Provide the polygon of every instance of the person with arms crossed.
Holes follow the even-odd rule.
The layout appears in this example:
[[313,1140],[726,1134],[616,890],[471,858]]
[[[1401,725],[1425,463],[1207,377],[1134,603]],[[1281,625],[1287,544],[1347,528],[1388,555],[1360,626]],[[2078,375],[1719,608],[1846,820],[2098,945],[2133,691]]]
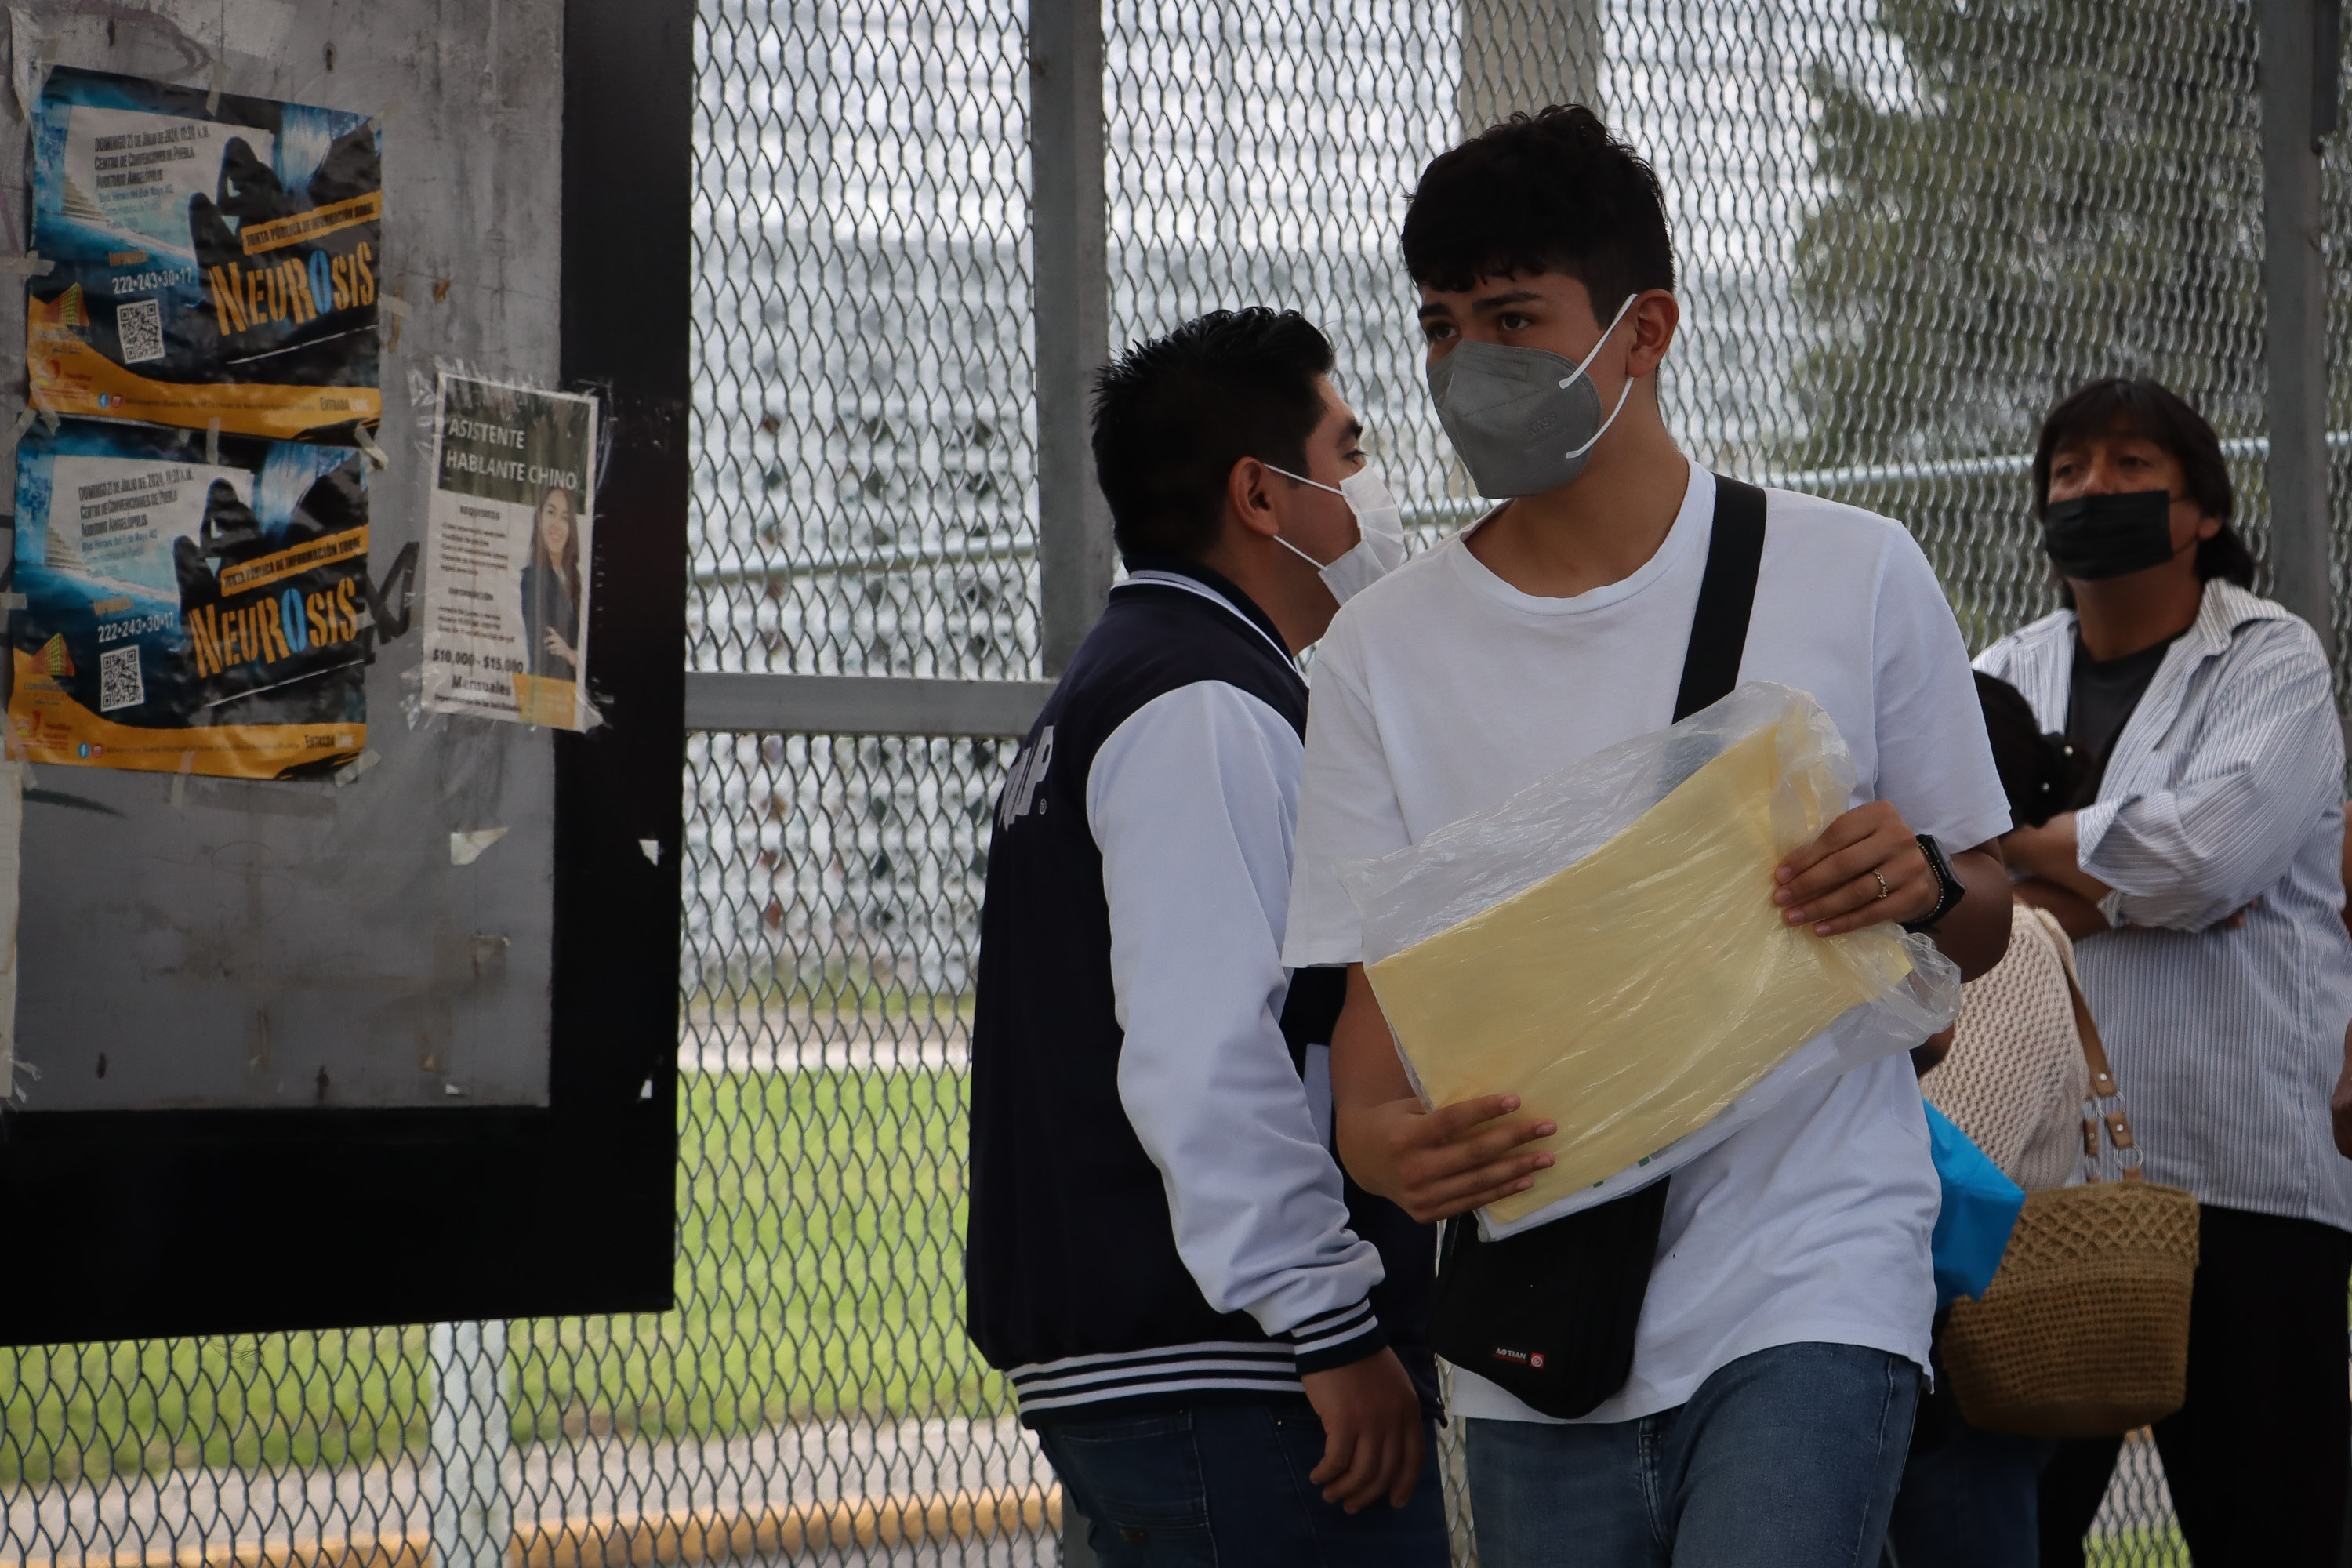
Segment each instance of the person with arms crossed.
[[1402,558],[1402,522],[1360,450],[1360,426],[1333,388],[1328,340],[1295,311],[1216,311],[1131,349],[1099,377],[1093,438],[1097,472],[1129,573],[1043,709],[1001,795],[987,866],[971,1058],[971,1189],[966,1265],[968,1328],[986,1359],[1006,1373],[1104,1564],[1444,1564],[1448,1545],[1431,1421],[1437,1411],[1433,1358],[1418,1345],[1433,1242],[1429,1228],[1346,1183],[1328,1149],[1326,1053],[1342,991],[1334,974],[1290,977],[1280,963],[1307,692],[1293,657],[1321,637],[1339,600]]
[[[1502,505],[1350,603],[1317,652],[1286,962],[1349,967],[1347,999],[1331,1055],[1339,1151],[1353,1177],[1423,1220],[1458,1215],[1526,1187],[1550,1156],[1521,1147],[1554,1131],[1499,1095],[1423,1111],[1363,973],[1361,924],[1336,868],[1404,847],[1597,752],[1669,724],[1714,548],[1719,481],[1678,450],[1660,411],[1656,378],[1680,320],[1663,199],[1654,173],[1583,107],[1556,107],[1496,126],[1432,163],[1409,204],[1403,229],[1437,411],[1479,490]],[[1549,1565],[1812,1568],[1875,1563],[1906,1453],[1936,1302],[1929,1248],[1939,1190],[1911,1062],[1899,1050],[1858,1069],[1811,1079],[1667,1180],[1654,1235],[1632,1263],[1646,1281],[1624,1384],[1578,1419],[1549,1417],[1464,1365],[1449,1405],[1465,1421],[1469,1489],[1486,1568]],[[2011,926],[2006,880],[1991,842],[2010,824],[1957,625],[1920,551],[1896,523],[1822,500],[1738,487],[1725,493],[1763,524],[1738,676],[1809,691],[1837,724],[1859,774],[1851,807],[1756,888],[1792,926],[1824,936],[1899,921],[1927,928],[1968,976],[1999,961]]]
[[[2088,384],[2050,412],[2036,445],[2032,497],[2066,606],[1987,648],[1978,666],[2008,681],[2089,761],[2090,775],[2068,810],[2003,840],[2021,896],[2052,910],[2076,942],[2082,984],[2128,1102],[2146,1179],[2190,1191],[2200,1206],[2185,1406],[2153,1428],[2181,1530],[2200,1568],[2235,1563],[2295,1568],[2338,1563],[2351,1420],[2345,1386],[2346,1285],[2352,1273],[2352,1170],[2336,1152],[2327,1106],[2352,1011],[2352,945],[2343,923],[2343,742],[2327,657],[2309,626],[2252,591],[2255,563],[2229,523],[2234,499],[2217,435],[2195,409],[2155,380],[2111,378]],[[2043,1475],[2040,1502],[2042,1563],[2078,1565],[2121,1440],[2063,1443]]]

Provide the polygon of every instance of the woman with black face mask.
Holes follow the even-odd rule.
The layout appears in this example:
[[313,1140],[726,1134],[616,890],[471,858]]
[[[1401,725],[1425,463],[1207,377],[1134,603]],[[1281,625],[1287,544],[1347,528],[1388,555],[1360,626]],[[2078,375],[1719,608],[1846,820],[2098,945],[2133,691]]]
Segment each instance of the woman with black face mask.
[[[2072,808],[2002,839],[2019,897],[2053,911],[2076,942],[2081,980],[2130,1102],[2147,1180],[2189,1189],[2202,1208],[2185,1406],[2154,1428],[2183,1533],[2198,1563],[2336,1564],[2351,1425],[2343,1386],[2347,1273],[2352,1275],[2352,1167],[2336,1153],[2326,1106],[2352,1013],[2352,946],[2343,919],[2344,749],[2327,657],[2309,626],[2252,591],[2254,562],[2230,525],[2232,492],[2214,431],[2189,405],[2151,379],[2087,384],[2048,416],[2033,462],[2034,500],[2066,607],[1994,645],[1977,662],[2022,692],[2042,728],[2062,733],[2089,765]],[[2042,1476],[2042,1563],[2074,1565],[2115,1462],[2119,1438],[2064,1443]]]

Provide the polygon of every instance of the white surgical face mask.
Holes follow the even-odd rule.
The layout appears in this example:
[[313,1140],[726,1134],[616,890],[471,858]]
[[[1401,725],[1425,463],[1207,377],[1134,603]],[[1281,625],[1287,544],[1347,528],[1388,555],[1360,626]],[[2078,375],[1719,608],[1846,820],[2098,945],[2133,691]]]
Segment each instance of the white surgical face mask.
[[1406,552],[1400,508],[1374,466],[1370,463],[1335,487],[1265,463],[1265,467],[1285,477],[1341,496],[1350,508],[1360,533],[1356,545],[1328,564],[1321,563],[1277,534],[1276,541],[1316,567],[1321,579],[1341,605],[1402,563]]

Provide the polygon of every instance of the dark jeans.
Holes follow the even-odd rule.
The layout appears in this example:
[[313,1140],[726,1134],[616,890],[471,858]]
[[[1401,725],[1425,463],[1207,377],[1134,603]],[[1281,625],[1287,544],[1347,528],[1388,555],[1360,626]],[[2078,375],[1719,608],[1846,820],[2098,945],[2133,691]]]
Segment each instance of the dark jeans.
[[1563,1425],[1472,1418],[1466,1424],[1468,1477],[1481,1568],[1874,1568],[1909,1441],[1921,1378],[1913,1363],[1885,1352],[1832,1343],[1796,1343],[1751,1353],[1712,1373],[1683,1406],[1628,1422]]
[[[2337,1568],[2345,1521],[2347,1445],[2352,1443],[2352,1411],[2347,1391],[2347,1284],[2352,1270],[2352,1235],[2322,1224],[2208,1206],[2200,1216],[2200,1259],[2194,1285],[2186,1405],[2153,1427],[2176,1512],[2197,1568]],[[2081,1568],[2084,1539],[2114,1471],[2120,1438],[2063,1442],[2044,1474],[2041,1490],[2041,1551],[2043,1568]]]
[[1213,1405],[1106,1419],[1057,1420],[1039,1424],[1040,1441],[1069,1499],[1088,1521],[1088,1540],[1103,1568],[1446,1568],[1449,1552],[1434,1424],[1424,1422],[1427,1453],[1416,1489],[1403,1510],[1378,1500],[1352,1516],[1325,1500],[1307,1477],[1323,1458],[1326,1439],[1321,1424],[1305,1399],[1251,1405]]
[[1887,1532],[1892,1568],[2036,1568],[2038,1558],[2036,1505],[2039,1475],[2055,1446],[2051,1440],[1993,1434],[1969,1426],[1954,1413],[1948,1417],[1943,1441],[1910,1456]]

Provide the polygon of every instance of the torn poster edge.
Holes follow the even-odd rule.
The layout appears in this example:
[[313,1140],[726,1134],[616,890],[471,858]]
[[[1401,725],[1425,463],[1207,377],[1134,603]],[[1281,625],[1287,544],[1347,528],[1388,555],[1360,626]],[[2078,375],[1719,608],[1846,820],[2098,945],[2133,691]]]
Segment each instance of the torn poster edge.
[[481,829],[451,831],[449,837],[450,863],[457,868],[473,865],[485,851],[507,835],[509,830],[505,825]]

